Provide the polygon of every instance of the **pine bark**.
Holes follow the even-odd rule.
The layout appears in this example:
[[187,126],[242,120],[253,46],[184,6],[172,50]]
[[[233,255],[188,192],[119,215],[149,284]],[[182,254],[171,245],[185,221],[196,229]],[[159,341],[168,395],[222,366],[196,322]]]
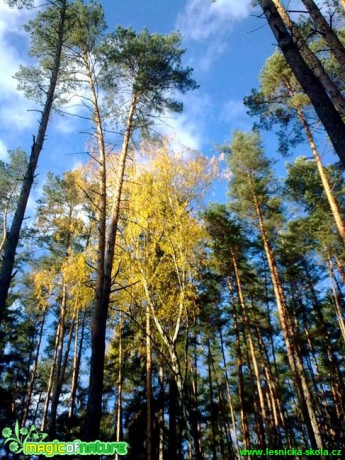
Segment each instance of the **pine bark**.
[[281,325],[289,363],[295,387],[297,391],[299,403],[308,432],[312,447],[316,449],[322,449],[323,444],[315,410],[314,409],[312,396],[310,392],[303,365],[302,360],[295,345],[295,340],[293,326],[288,312],[284,293],[274,255],[267,235],[261,210],[255,195],[253,195],[257,215],[259,222],[259,226],[264,247],[267,258],[272,280]]
[[308,11],[313,20],[318,32],[320,32],[325,40],[329,46],[332,52],[339,64],[342,69],[345,69],[345,49],[338,36],[330,26],[322,14],[319,8],[313,0],[302,0]]
[[115,189],[114,204],[111,212],[111,216],[107,238],[104,262],[104,269],[99,266],[97,274],[95,300],[94,305],[91,326],[91,351],[90,374],[87,407],[84,430],[84,440],[89,441],[98,439],[100,425],[102,414],[102,400],[104,372],[106,326],[112,283],[112,271],[115,249],[116,239],[125,169],[127,160],[130,138],[132,133],[134,116],[136,105],[137,97],[136,93],[133,93],[127,119],[126,128],[119,160]]
[[[317,167],[326,196],[338,230],[340,236],[345,246],[345,225],[341,215],[339,207],[337,202],[335,198],[330,184],[323,166],[322,161],[317,149],[310,127],[302,110],[298,105],[294,107],[304,129],[313,155],[315,159]],[[294,92],[289,83],[285,82],[291,97],[294,97]]]
[[272,0],[285,25],[289,29],[295,40],[298,47],[299,47],[301,54],[316,76],[322,84],[339,112],[343,116],[345,116],[345,100],[339,89],[325,70],[322,63],[309,47],[306,41],[305,37],[303,37],[298,28],[290,18],[280,0]]
[[339,113],[333,104],[324,87],[305,61],[298,47],[294,41],[292,36],[287,29],[272,0],[259,0],[259,3],[262,8],[271,29],[283,53],[287,62],[301,86],[309,98],[320,120],[324,126],[329,136],[335,150],[338,155],[340,160],[345,168],[345,125]]

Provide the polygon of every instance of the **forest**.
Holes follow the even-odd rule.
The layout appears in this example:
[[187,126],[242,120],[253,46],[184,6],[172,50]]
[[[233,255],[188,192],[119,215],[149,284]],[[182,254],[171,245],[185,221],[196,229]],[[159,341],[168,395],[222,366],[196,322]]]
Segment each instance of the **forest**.
[[[158,129],[159,122],[169,116],[181,117],[184,109],[183,96],[199,88],[180,32],[160,33],[123,26],[108,28],[103,4],[93,0],[2,0],[7,8],[32,12],[24,31],[30,43],[30,65],[21,65],[14,76],[18,90],[31,102],[38,122],[31,127],[30,149],[25,151],[14,136],[6,156],[0,159],[0,459],[68,458],[148,460],[232,460],[264,458],[345,458],[345,0],[294,1],[258,0],[250,5],[260,27],[264,22],[275,45],[257,77],[257,83],[244,99],[245,109],[251,118],[251,130],[234,129],[225,143],[220,138],[214,152],[203,153],[184,144],[178,132],[166,134]],[[83,152],[80,163],[42,175],[37,172],[47,153],[47,140],[60,115],[68,122],[77,116],[84,136],[76,148]],[[212,192],[220,180],[227,184],[223,196]],[[73,99],[83,108],[79,111],[65,109]],[[209,9],[228,0],[204,0]],[[274,152],[266,147],[268,136],[275,137]],[[41,187],[40,198],[33,200],[33,191]],[[70,137],[80,141],[72,125]],[[61,136],[59,151],[66,149]],[[301,145],[305,155],[295,155]]]

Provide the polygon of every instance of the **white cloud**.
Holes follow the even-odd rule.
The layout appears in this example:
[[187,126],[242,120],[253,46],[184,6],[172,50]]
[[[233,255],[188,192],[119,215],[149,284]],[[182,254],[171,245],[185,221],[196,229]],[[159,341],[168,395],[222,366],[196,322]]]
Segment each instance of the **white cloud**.
[[204,49],[203,53],[198,62],[193,63],[193,66],[196,67],[202,71],[206,72],[210,70],[215,59],[223,54],[227,47],[227,44],[222,40],[215,40],[210,42],[208,46]]
[[200,150],[202,142],[202,137],[199,128],[195,122],[194,122],[185,115],[182,115],[177,118],[170,121],[169,124],[169,128],[166,134],[174,134],[174,139],[176,139],[176,143],[195,150]]
[[213,105],[208,95],[202,95],[198,92],[194,92],[192,93],[188,93],[180,97],[184,105],[184,110],[182,114],[174,116],[174,118],[165,119],[165,124],[157,126],[157,130],[163,134],[170,135],[174,135],[176,142],[195,150],[200,150],[202,145],[205,140],[203,135],[206,131],[206,123]]
[[0,139],[0,160],[6,160],[8,155],[7,150],[7,148],[4,142]]
[[246,112],[246,108],[242,101],[238,100],[230,99],[223,104],[223,107],[219,114],[219,120],[228,124],[229,130],[230,132],[236,130],[250,130],[252,126],[253,121]]
[[244,116],[246,116],[246,109],[242,101],[230,99],[224,105],[222,110],[220,114],[220,119],[223,121],[227,122],[231,122]]
[[214,3],[209,0],[188,0],[184,10],[178,15],[177,22],[177,27],[186,38],[198,41],[205,40],[213,36],[221,35],[224,32],[232,29],[234,21],[243,19],[249,15],[251,0],[216,0]]

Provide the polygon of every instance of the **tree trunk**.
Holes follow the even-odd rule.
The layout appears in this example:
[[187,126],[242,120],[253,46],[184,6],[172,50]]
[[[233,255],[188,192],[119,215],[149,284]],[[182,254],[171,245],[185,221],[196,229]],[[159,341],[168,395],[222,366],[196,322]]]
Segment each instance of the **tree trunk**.
[[189,396],[186,391],[181,371],[177,353],[173,346],[168,349],[171,361],[171,367],[174,373],[177,388],[180,399],[183,415],[185,420],[188,440],[189,447],[191,454],[191,460],[203,460],[202,454],[200,450],[200,446],[198,438],[198,434],[193,423],[192,411],[192,407]]
[[309,67],[304,60],[298,47],[294,42],[292,36],[288,31],[272,0],[259,0],[260,7],[261,6],[274,35],[284,55],[287,62],[303,89],[310,99],[313,106],[320,120],[324,126],[339,157],[345,168],[345,125],[340,115],[333,104],[322,84]]
[[199,446],[199,451],[203,457],[202,438],[202,434],[200,417],[199,406],[198,374],[198,365],[197,342],[197,336],[195,336],[194,341],[194,370],[192,365],[191,367],[192,379],[192,388],[194,400],[193,402],[194,406],[194,418],[193,416],[194,429],[197,435],[198,444]]
[[[169,421],[168,444],[168,460],[175,460],[177,455],[176,454],[178,450],[177,439],[177,393],[176,382],[174,378],[173,374],[170,374],[169,379]],[[180,460],[180,456],[178,459]]]
[[159,427],[159,449],[158,460],[164,460],[164,366],[162,361],[159,367],[159,406],[160,404],[159,413],[159,417],[158,421]]
[[155,311],[154,305],[152,301],[148,284],[143,272],[142,273],[142,280],[148,306],[150,310],[150,314],[159,333],[167,349],[170,359],[170,366],[175,378],[177,388],[180,398],[183,415],[185,419],[188,442],[188,444],[191,454],[193,460],[202,460],[203,458],[198,437],[197,429],[192,414],[193,410],[191,401],[185,385],[181,370],[180,361],[177,353],[176,346],[180,325],[180,321],[182,313],[181,304],[179,307],[179,311],[173,336],[173,339],[167,334],[163,328]]
[[338,271],[344,284],[345,284],[345,269],[343,263],[337,255],[334,255],[334,256],[337,266]]
[[305,424],[306,424],[312,448],[318,449],[322,449],[322,439],[315,411],[313,406],[313,402],[306,377],[301,357],[295,347],[295,343],[294,331],[286,304],[285,295],[281,283],[274,255],[269,242],[260,208],[255,195],[253,197],[259,222],[260,231],[271,274],[272,282],[285,343],[286,347],[288,360],[290,367],[295,387],[297,391],[299,403],[301,408]]
[[65,27],[67,0],[60,0],[61,3],[57,42],[54,58],[54,65],[51,75],[45,103],[41,116],[37,137],[33,137],[33,142],[30,157],[23,181],[15,213],[12,222],[11,227],[7,235],[6,242],[4,247],[0,273],[0,324],[4,316],[6,302],[10,286],[17,248],[21,229],[29,197],[34,179],[39,156],[42,150],[46,134],[48,122],[52,108],[59,73]]
[[332,344],[328,326],[325,320],[321,306],[316,294],[306,261],[304,259],[303,264],[304,270],[306,274],[306,279],[312,298],[312,302],[313,308],[316,314],[317,324],[325,341],[325,358],[329,363],[331,371],[331,387],[335,386],[336,390],[335,405],[339,420],[343,420],[345,416],[345,387],[337,356]]
[[[218,423],[222,424],[228,448],[228,457],[225,456],[225,452],[224,437],[219,427],[218,432],[220,435],[220,440],[219,442],[222,459],[224,460],[227,458],[235,458],[234,446],[232,442],[231,433],[231,422],[230,424],[225,416],[224,418],[225,410],[225,406],[224,402],[223,391],[220,385],[217,377],[216,376],[215,381],[217,388],[217,401],[219,409],[219,414],[221,419]],[[211,355],[212,366],[213,372],[215,376],[217,375],[216,370],[215,363]]]
[[59,400],[60,390],[61,392],[60,384],[61,372],[62,368],[63,346],[64,339],[65,333],[66,317],[67,301],[67,288],[65,283],[63,280],[62,292],[62,296],[60,316],[60,324],[57,353],[55,369],[52,388],[52,397],[50,413],[49,422],[49,435],[50,439],[53,439],[55,435],[57,410]]
[[345,116],[345,100],[339,89],[334,83],[325,70],[322,63],[314,53],[312,52],[307,43],[305,37],[303,37],[298,28],[290,18],[280,0],[272,0],[285,25],[290,31],[293,36],[302,56],[311,69],[322,84],[339,112],[343,116]]
[[333,266],[330,257],[328,257],[328,268],[331,284],[333,295],[334,304],[335,308],[336,314],[343,339],[345,343],[345,324],[342,311],[341,310],[341,306],[339,300],[339,295],[338,295],[334,281],[333,272]]
[[152,360],[151,327],[149,307],[147,304],[146,311],[146,387],[147,407],[147,411],[146,428],[147,432],[146,459],[148,460],[152,460],[153,456],[153,410],[152,405],[153,401],[152,386]]
[[260,353],[260,357],[265,377],[267,383],[269,396],[271,400],[271,404],[273,417],[273,422],[275,430],[275,443],[278,448],[282,444],[281,439],[281,428],[284,430],[287,442],[286,443],[287,447],[292,447],[291,436],[287,429],[286,420],[282,401],[278,391],[279,383],[277,384],[276,380],[273,375],[266,346],[263,340],[259,325],[257,327],[258,348]]
[[234,410],[231,396],[229,380],[227,367],[225,354],[223,337],[221,327],[220,325],[219,330],[220,340],[222,356],[224,372],[225,374],[225,380],[226,384],[227,396],[229,407],[231,417],[232,427],[232,433],[234,437],[234,444],[236,447],[236,452],[239,458],[240,458],[239,444],[238,442],[237,429]]
[[319,8],[313,0],[302,0],[308,11],[313,20],[316,27],[329,46],[331,51],[335,57],[339,64],[341,69],[345,70],[345,49],[338,36],[330,26],[322,14]]
[[55,342],[54,349],[54,354],[51,367],[46,396],[44,406],[41,425],[40,431],[45,431],[46,425],[46,421],[48,410],[51,392],[53,384],[54,375],[55,373],[56,363],[59,345],[59,341],[61,334],[60,330],[61,328],[61,323],[59,318],[58,326],[57,326]]
[[73,420],[75,403],[78,384],[80,367],[82,351],[83,347],[85,326],[86,318],[86,310],[83,316],[79,344],[78,343],[78,335],[80,319],[77,317],[75,336],[74,349],[73,368],[71,388],[71,395],[70,404],[67,423],[68,427],[68,434],[70,434],[71,429]]
[[[123,381],[123,350],[122,345],[123,323],[123,316],[121,311],[119,314],[119,333],[118,356],[118,375],[117,388],[116,411],[116,434],[115,438],[116,442],[121,442],[123,438],[122,408],[122,403]],[[119,460],[119,456],[116,452],[115,456],[115,460]]]
[[29,383],[27,391],[27,395],[23,412],[21,424],[22,428],[25,425],[28,415],[31,404],[32,397],[34,386],[38,364],[39,355],[43,336],[43,332],[48,308],[48,304],[46,304],[41,321],[40,329],[36,348],[36,352],[33,367],[31,371]]
[[112,271],[120,207],[126,162],[128,153],[130,139],[133,127],[132,125],[136,106],[137,96],[134,92],[129,110],[124,138],[121,153],[119,159],[115,191],[114,204],[111,213],[104,264],[104,269],[97,270],[96,292],[91,325],[91,353],[90,372],[87,407],[85,420],[84,437],[86,441],[98,440],[100,424],[102,415],[102,402],[104,370],[106,326],[112,282]]
[[[236,341],[236,351],[237,359],[238,379],[239,381],[238,386],[240,406],[241,424],[241,428],[244,444],[245,449],[249,449],[250,444],[249,429],[247,418],[247,414],[245,409],[244,392],[243,366],[243,362],[240,336],[239,332],[237,314],[235,306],[233,300],[231,303],[231,311],[233,319],[233,325]],[[231,297],[232,295],[232,287],[230,278],[228,278],[228,288]]]
[[214,406],[213,395],[213,390],[212,367],[212,362],[210,342],[208,338],[207,342],[208,352],[208,361],[207,365],[208,367],[209,393],[210,413],[211,421],[212,443],[211,449],[212,451],[212,459],[217,460],[217,451],[216,430],[216,422]]
[[260,374],[259,368],[255,352],[255,348],[253,340],[253,336],[248,318],[247,308],[244,299],[241,280],[238,268],[237,262],[234,251],[230,248],[231,255],[231,259],[234,271],[235,276],[240,308],[241,308],[243,321],[244,326],[247,332],[247,336],[249,343],[249,347],[251,358],[253,364],[260,405],[260,414],[266,427],[267,434],[269,432],[268,419],[266,411],[265,402],[263,393],[261,385]]
[[[333,215],[339,234],[345,246],[345,225],[342,218],[339,207],[332,192],[331,186],[327,177],[326,173],[322,164],[321,158],[316,147],[313,136],[308,123],[304,114],[300,107],[296,106],[295,109],[303,127],[306,133],[307,138],[312,152],[315,159],[318,170],[322,183],[325,193]],[[290,96],[293,98],[294,94],[293,90],[287,81],[286,83]]]

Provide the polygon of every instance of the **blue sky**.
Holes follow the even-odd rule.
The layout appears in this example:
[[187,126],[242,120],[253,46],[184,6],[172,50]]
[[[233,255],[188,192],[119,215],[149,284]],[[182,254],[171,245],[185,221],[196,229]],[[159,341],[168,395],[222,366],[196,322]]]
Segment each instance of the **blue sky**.
[[[114,30],[117,25],[130,26],[139,31],[146,27],[152,32],[167,33],[178,29],[183,37],[183,46],[187,49],[184,63],[194,68],[194,77],[201,88],[189,93],[183,97],[185,108],[183,114],[170,119],[165,131],[174,131],[183,144],[201,151],[209,156],[215,153],[215,144],[223,144],[230,139],[231,133],[234,129],[250,130],[253,121],[246,115],[242,100],[258,82],[258,75],[267,57],[275,50],[274,37],[263,19],[258,17],[260,11],[250,6],[250,0],[218,0],[214,3],[208,0],[102,0],[109,30]],[[19,146],[28,152],[37,127],[38,113],[30,111],[35,105],[16,91],[16,82],[12,77],[20,65],[30,62],[27,56],[28,39],[21,26],[36,12],[11,9],[0,3],[0,116],[2,121],[0,125],[0,158],[5,158],[7,149],[13,149]],[[82,151],[87,138],[79,133],[81,126],[78,120],[55,115],[50,125],[45,145],[39,163],[39,184],[48,170],[58,173],[75,166],[88,158],[72,153]],[[272,139],[265,136],[269,150],[275,149]],[[38,186],[31,199],[31,205],[40,192]],[[225,191],[218,190],[217,197]]]

